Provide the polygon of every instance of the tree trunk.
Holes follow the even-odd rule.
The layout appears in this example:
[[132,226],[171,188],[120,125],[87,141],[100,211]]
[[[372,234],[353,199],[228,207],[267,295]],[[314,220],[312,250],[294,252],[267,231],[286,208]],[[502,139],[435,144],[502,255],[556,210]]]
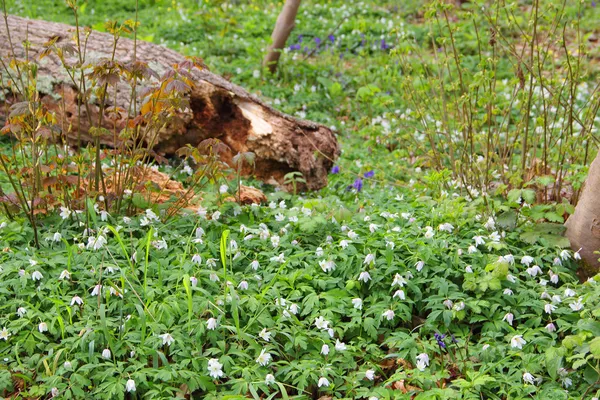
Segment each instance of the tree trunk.
[[566,235],[570,240],[572,249],[576,251],[580,249],[580,254],[584,263],[583,273],[588,277],[600,272],[600,254],[594,254],[600,249],[600,152],[591,164],[586,182],[574,213],[570,216],[565,224],[567,228]]
[[[207,138],[218,138],[231,148],[233,155],[238,152],[252,152],[256,155],[254,168],[246,170],[265,182],[282,185],[284,175],[293,171],[300,171],[307,182],[306,187],[312,190],[320,189],[327,184],[327,174],[340,151],[336,138],[330,129],[320,124],[291,117],[272,108],[254,95],[248,93],[244,89],[205,69],[192,69],[191,74],[195,84],[188,97],[190,108],[182,111],[178,119],[179,123],[162,131],[154,142],[154,150],[159,154],[172,155],[180,148],[188,144],[195,146]],[[89,142],[93,141],[87,117],[78,118],[77,105],[78,92],[66,75],[64,67],[53,53],[39,61],[38,79],[38,89],[46,106],[56,113],[60,126],[70,127],[63,134],[74,144],[80,127],[82,140]],[[52,38],[58,37],[57,47],[73,42],[75,28],[61,24],[9,16],[8,25],[16,57],[20,59],[26,58],[22,43],[26,40],[30,43],[29,58],[34,60],[43,50],[43,44]],[[147,42],[137,41],[136,60],[147,63],[149,67],[160,75],[186,60],[184,56],[172,50]],[[95,63],[103,59],[110,59],[114,38],[108,34],[92,31],[86,43],[87,62]],[[131,86],[120,82],[110,95],[106,105],[117,105],[127,110],[131,101]],[[115,146],[113,132],[114,128],[123,129],[127,121],[126,117],[115,121],[114,114],[103,116],[103,126],[112,133],[100,136],[101,144]],[[114,59],[124,64],[133,61],[134,41],[120,37]],[[0,27],[0,57],[9,62],[12,56],[4,23]],[[89,104],[93,122],[98,120],[99,104]],[[74,56],[67,56],[67,62],[75,64],[76,60]],[[4,111],[7,107],[2,107],[2,90],[0,86],[0,110]],[[81,30],[82,43],[85,37]],[[11,102],[9,95],[5,102]]]
[[276,71],[278,62],[281,54],[281,50],[285,47],[286,42],[295,25],[295,20],[301,0],[286,0],[283,8],[277,19],[275,27],[272,34],[272,43],[269,47],[263,62],[263,65],[269,69],[272,73]]

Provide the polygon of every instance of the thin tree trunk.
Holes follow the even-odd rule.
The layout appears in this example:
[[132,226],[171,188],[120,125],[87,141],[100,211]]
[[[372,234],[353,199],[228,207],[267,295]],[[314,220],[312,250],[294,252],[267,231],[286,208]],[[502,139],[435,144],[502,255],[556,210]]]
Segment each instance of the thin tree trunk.
[[[255,152],[255,167],[243,171],[269,183],[282,185],[286,173],[300,171],[307,182],[305,187],[312,190],[320,189],[326,185],[328,172],[340,151],[335,135],[327,126],[295,118],[275,110],[256,96],[206,69],[192,69],[194,86],[188,97],[189,107],[179,113],[175,123],[159,133],[154,142],[154,150],[159,154],[173,154],[180,148],[190,144],[195,146],[207,138],[218,138],[231,148],[233,153]],[[131,86],[119,82],[106,99],[106,104],[88,104],[92,118],[78,118],[78,90],[68,78],[61,63],[55,55],[49,55],[40,61],[37,74],[38,88],[45,106],[56,114],[59,126],[69,127],[64,133],[70,144],[78,144],[78,134],[83,142],[93,142],[94,137],[89,131],[89,120],[102,122],[108,133],[100,135],[100,143],[109,146],[116,146],[112,128],[117,127],[117,132],[124,128],[127,121],[126,116],[115,121],[114,115],[105,115],[99,119],[99,112],[113,105],[128,110],[131,99]],[[57,46],[61,47],[72,42],[74,28],[63,24],[25,19],[9,15],[8,24],[17,59],[26,58],[22,43],[26,40],[31,44],[28,53],[31,60],[43,51],[43,44],[52,38],[58,37]],[[137,60],[147,63],[148,67],[161,75],[171,70],[172,66],[186,61],[185,57],[174,51],[152,43],[137,41]],[[111,56],[113,36],[93,30],[86,42],[87,61],[94,64]],[[115,59],[124,64],[133,62],[134,41],[120,37],[115,53]],[[8,63],[12,57],[5,25],[0,23],[0,57]],[[76,57],[66,55],[68,64],[76,64]],[[1,113],[7,109],[0,99],[0,123],[2,119]],[[10,103],[19,100],[8,96],[6,102]]]
[[282,10],[278,17],[275,27],[272,34],[272,43],[269,47],[263,62],[263,65],[269,69],[272,73],[276,71],[281,52],[285,45],[289,36],[295,25],[295,20],[301,1],[302,0],[286,0],[286,1]]
[[580,254],[585,265],[582,272],[587,276],[592,276],[600,271],[600,263],[598,260],[600,257],[596,252],[600,251],[600,152],[591,164],[586,182],[580,198],[575,209],[575,212],[570,216],[565,224],[567,228],[566,235],[570,240],[572,249],[576,251],[580,249]]

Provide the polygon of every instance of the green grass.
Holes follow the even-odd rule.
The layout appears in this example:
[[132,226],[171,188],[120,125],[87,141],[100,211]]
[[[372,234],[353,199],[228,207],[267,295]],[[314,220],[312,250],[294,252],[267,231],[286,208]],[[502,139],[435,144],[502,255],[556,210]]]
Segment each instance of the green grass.
[[[418,115],[409,98],[415,86],[433,94],[436,55],[428,32],[442,40],[447,33],[435,23],[426,24],[420,2],[304,1],[289,46],[302,37],[301,50],[285,52],[277,76],[262,75],[259,67],[281,4],[267,1],[154,1],[139,1],[140,37],[204,59],[212,70],[261,95],[282,111],[334,126],[343,149],[337,172],[323,191],[298,195],[268,190],[269,204],[257,207],[223,203],[217,189],[205,195],[206,216],[184,215],[161,222],[159,209],[133,217],[92,215],[89,222],[79,213],[65,219],[54,213],[41,219],[42,248],[32,247],[32,230],[26,219],[6,220],[0,232],[0,305],[0,327],[11,335],[0,341],[0,388],[6,396],[22,388],[19,398],[45,398],[56,388],[59,398],[174,398],[186,395],[196,399],[273,398],[317,399],[321,396],[354,399],[580,399],[598,396],[600,348],[600,286],[595,279],[580,284],[575,272],[579,266],[562,235],[562,221],[573,210],[569,204],[535,202],[541,182],[522,188],[509,176],[486,194],[453,178],[450,163],[436,169],[429,142],[419,138],[418,121],[423,116],[433,126],[444,117],[433,98],[426,115]],[[456,44],[466,70],[479,71],[480,56],[471,12],[481,5],[473,1],[451,16],[457,20]],[[134,19],[136,3],[110,0],[81,3],[81,23],[101,30],[106,19]],[[73,24],[75,19],[61,1],[8,1],[9,13]],[[510,92],[518,82],[508,58],[498,60],[498,106],[509,109]],[[580,8],[568,3],[564,15],[581,15],[580,25],[587,36],[593,34],[600,11],[587,1]],[[589,89],[582,91],[581,105],[592,95],[598,73],[592,54],[584,64]],[[573,189],[585,176],[585,163],[576,153],[565,166],[576,171],[569,176]],[[515,25],[506,25],[503,32],[517,40]],[[106,245],[92,249],[97,237],[106,238]],[[448,77],[448,95],[459,92]],[[455,114],[447,114],[451,126],[458,123]],[[262,350],[272,358],[257,362]],[[93,295],[96,285],[102,285],[101,296]],[[514,108],[512,117],[518,121],[521,111]],[[70,305],[78,295],[84,303]],[[402,38],[415,38],[410,47]]]

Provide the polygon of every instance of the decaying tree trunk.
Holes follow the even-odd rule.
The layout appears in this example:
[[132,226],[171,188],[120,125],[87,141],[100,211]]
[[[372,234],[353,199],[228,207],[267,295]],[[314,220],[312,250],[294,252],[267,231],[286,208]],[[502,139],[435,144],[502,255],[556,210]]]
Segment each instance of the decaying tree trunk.
[[571,243],[571,247],[576,251],[580,249],[580,254],[585,264],[582,272],[588,277],[600,272],[600,264],[599,260],[600,256],[597,252],[600,250],[600,152],[591,165],[589,170],[587,179],[574,213],[570,216],[565,224],[567,228],[566,235],[569,239]]
[[272,72],[276,71],[281,52],[285,45],[289,36],[295,25],[295,20],[301,0],[286,0],[283,8],[277,19],[272,35],[272,43],[269,47],[266,55],[262,64]]
[[[252,173],[267,183],[282,184],[284,175],[296,170],[303,174],[308,189],[315,190],[326,186],[328,172],[340,151],[336,138],[330,129],[320,124],[291,117],[273,109],[257,97],[221,77],[206,70],[193,69],[192,73],[195,84],[189,96],[190,110],[184,111],[180,119],[182,123],[165,130],[156,140],[154,150],[159,154],[172,155],[180,148],[188,144],[195,146],[207,138],[218,138],[230,147],[234,155],[238,152],[253,152],[256,156]],[[79,119],[82,141],[93,141],[86,118],[78,118],[77,105],[78,90],[70,82],[58,58],[53,54],[39,61],[38,88],[47,107],[56,113],[63,126],[69,126],[68,132],[62,132],[72,141],[77,136]],[[52,38],[58,37],[58,44],[73,42],[74,27],[61,24],[9,16],[8,25],[17,58],[25,58],[25,53],[22,44],[26,39],[30,44],[29,53],[30,60],[43,51],[43,44]],[[147,62],[149,67],[161,75],[174,65],[185,61],[185,57],[174,51],[148,42],[137,41],[137,61]],[[93,31],[87,40],[86,49],[86,59],[93,62],[111,57],[113,36]],[[120,37],[114,58],[124,64],[133,60],[134,41]],[[131,96],[131,86],[117,84],[116,95],[112,92],[107,102],[128,109]],[[101,143],[109,146],[114,145],[113,129],[116,124],[119,129],[124,127],[126,119],[116,121],[107,115],[103,119],[103,126],[112,132],[100,137]],[[0,26],[0,57],[7,61],[12,57],[5,26],[3,22]],[[92,120],[96,122],[99,108],[97,104],[91,106]]]

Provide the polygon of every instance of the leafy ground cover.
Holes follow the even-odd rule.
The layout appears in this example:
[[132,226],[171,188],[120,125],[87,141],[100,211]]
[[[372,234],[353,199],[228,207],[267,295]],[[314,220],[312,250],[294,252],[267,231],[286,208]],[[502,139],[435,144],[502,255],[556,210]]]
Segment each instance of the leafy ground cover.
[[[284,111],[335,126],[345,149],[327,188],[318,193],[298,195],[271,190],[268,205],[239,206],[222,200],[235,190],[235,181],[206,195],[204,205],[196,214],[165,218],[157,206],[130,216],[102,211],[102,200],[84,210],[63,209],[43,219],[42,248],[34,249],[29,221],[5,219],[2,225],[0,351],[0,385],[6,395],[20,391],[21,398],[300,398],[435,399],[588,399],[598,395],[600,347],[599,285],[594,278],[580,283],[576,275],[578,254],[568,250],[559,225],[572,210],[570,202],[544,203],[544,193],[555,188],[544,181],[521,190],[511,185],[522,173],[498,170],[493,178],[501,182],[492,189],[455,180],[451,170],[437,169],[426,133],[415,132],[423,114],[410,110],[404,78],[413,76],[396,54],[406,35],[426,46],[430,29],[418,3],[306,2],[277,77],[263,77],[259,64],[278,10],[265,2],[169,2],[139,1],[140,36],[204,58],[210,67],[246,87],[259,91]],[[81,3],[81,22],[102,30],[104,19],[129,19],[136,6],[115,1]],[[73,23],[68,8],[60,1],[9,1],[9,13]],[[574,192],[585,175],[585,160],[579,142],[569,142],[569,151],[555,155],[570,171],[570,187]],[[512,89],[519,81],[506,65],[499,69],[499,107],[510,108]],[[592,3],[566,7],[566,15],[581,13],[580,25],[591,36],[600,11]],[[590,68],[577,85],[581,110],[594,107],[594,68]],[[478,57],[475,33],[462,28],[456,42],[466,59]],[[165,171],[184,181],[186,174],[166,166]],[[444,127],[439,108],[429,122]],[[463,15],[455,15],[459,22],[469,20]],[[543,103],[543,89],[535,98]],[[563,117],[555,110],[555,123]]]

